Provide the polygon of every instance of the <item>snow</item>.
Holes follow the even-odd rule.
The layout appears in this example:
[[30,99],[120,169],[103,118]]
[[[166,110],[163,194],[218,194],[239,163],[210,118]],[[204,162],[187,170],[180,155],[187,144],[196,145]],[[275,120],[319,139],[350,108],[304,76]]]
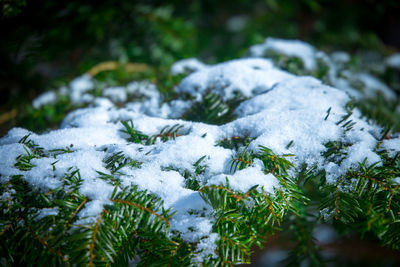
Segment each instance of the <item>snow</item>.
[[127,93],[125,88],[123,87],[109,87],[111,88],[107,88],[103,91],[103,95],[106,97],[109,97],[112,101],[117,102],[125,102],[127,99]]
[[[42,193],[46,193],[47,191],[52,190],[62,185],[62,181],[56,177],[57,174],[54,172],[51,164],[57,161],[53,158],[43,158],[37,159],[35,158],[30,162],[35,165],[31,170],[24,172],[24,178],[29,184],[35,188],[39,189]],[[65,169],[64,172],[61,173],[58,171],[59,178],[65,173]],[[73,166],[73,162],[68,163]]]
[[[345,105],[349,100],[348,96],[340,90],[324,85],[315,78],[307,77],[299,77],[281,82],[271,90],[255,97],[240,104],[236,111],[238,119],[221,127],[232,136],[236,135],[241,136],[248,134],[256,139],[250,144],[250,148],[255,149],[260,145],[266,146],[279,154],[291,153],[297,156],[290,160],[298,167],[305,163],[310,166],[315,165],[320,169],[325,169],[328,173],[327,180],[333,183],[341,173],[345,172],[347,168],[354,167],[367,156],[369,164],[380,162],[379,156],[373,151],[377,141],[370,132],[379,128],[369,125],[360,118],[362,114],[355,112],[349,119],[356,123],[353,129],[347,132],[337,122],[346,114]],[[326,149],[324,144],[337,140],[341,140],[346,143],[354,144],[347,149],[348,156],[341,165],[334,172],[330,172],[331,165],[326,165],[326,160],[321,155]],[[293,139],[293,144],[289,149],[285,148]],[[330,109],[329,115],[326,119],[328,109]]]
[[[383,94],[387,100],[395,101],[397,98],[396,93],[388,86],[376,77],[365,71],[369,70],[372,73],[377,72],[377,67],[381,68],[380,72],[384,71],[384,65],[373,64],[360,66],[361,72],[355,72],[354,67],[350,62],[351,58],[349,54],[343,51],[336,51],[329,54],[319,51],[309,44],[298,40],[288,40],[268,37],[263,44],[258,44],[249,48],[249,55],[253,57],[260,57],[269,58],[269,52],[277,53],[289,57],[296,57],[302,60],[304,64],[305,72],[311,75],[315,74],[315,71],[319,68],[319,64],[325,65],[328,69],[328,71],[324,78],[324,82],[337,88],[345,92],[354,98],[360,100],[364,98],[374,98],[379,93]],[[393,68],[400,68],[400,57],[398,53],[387,58],[386,65]],[[361,84],[363,88],[357,88],[356,84]]]
[[22,138],[27,135],[30,134],[31,134],[31,132],[25,129],[17,127],[13,128],[4,136],[5,137],[0,138],[0,145],[4,145],[17,143]]
[[87,148],[98,147],[107,144],[112,143],[116,144],[124,142],[117,131],[118,128],[116,127],[91,127],[64,129],[57,130],[41,135],[32,135],[30,138],[40,146],[50,149],[64,148],[73,145],[73,149],[82,149]]
[[33,101],[32,106],[37,109],[38,109],[44,105],[51,104],[55,103],[58,97],[58,95],[63,96],[68,96],[72,104],[82,105],[83,104],[92,102],[94,100],[94,96],[88,93],[89,91],[93,90],[95,86],[95,82],[93,78],[88,74],[84,74],[72,80],[68,85],[69,86],[64,86],[60,87],[57,91],[52,91],[46,92],[40,95],[35,99]]
[[182,185],[184,183],[184,179],[178,172],[174,171],[163,171],[159,168],[154,168],[153,164],[149,163],[145,164],[142,164],[141,168],[134,169],[125,167],[120,171],[124,176],[119,177],[122,181],[122,185],[128,186],[134,184],[138,185],[141,190],[146,189],[160,197],[164,200],[164,205],[168,208],[172,206],[177,201],[181,198],[191,193],[189,189],[183,188]]
[[171,74],[176,75],[180,74],[184,74],[188,72],[192,72],[200,70],[207,68],[207,65],[195,58],[187,58],[189,59],[184,59],[179,61],[175,63],[171,66]]
[[[180,113],[176,110],[181,109],[181,114],[187,106],[179,101],[176,102],[176,108],[170,107],[160,107],[162,99],[160,93],[155,85],[147,81],[134,81],[129,83],[125,86],[110,87],[106,84],[102,84],[96,81],[89,74],[85,74],[74,79],[66,86],[62,86],[55,92],[45,92],[33,101],[33,106],[38,109],[44,105],[56,103],[58,96],[67,96],[72,104],[80,106],[85,105],[106,108],[110,108],[125,102],[127,107],[138,112],[153,116],[168,117],[172,111],[173,114]],[[101,90],[101,96],[94,96],[94,91],[95,85],[105,88]],[[126,102],[131,99],[142,102]]]
[[87,74],[85,74],[72,80],[69,86],[70,90],[70,98],[72,103],[81,104],[87,101],[89,99],[82,97],[86,94],[85,93],[93,89],[94,89],[94,82],[91,76]]
[[178,219],[180,220],[173,221],[173,229],[175,230],[179,230],[186,229],[186,230],[183,235],[184,239],[190,242],[195,242],[200,239],[199,238],[208,236],[211,232],[213,224],[213,222],[208,219],[203,217],[187,216],[182,216]]
[[2,176],[8,177],[20,174],[20,171],[16,168],[14,166],[15,162],[16,164],[16,159],[18,155],[24,155],[27,153],[26,152],[23,145],[21,144],[15,143],[13,144],[9,144],[1,145],[0,148],[0,159],[1,157],[0,166],[0,172]]
[[355,99],[361,100],[364,96],[363,93],[354,88],[350,85],[349,81],[343,78],[335,78],[333,82],[335,87],[336,87],[347,93],[347,94]]
[[364,85],[364,93],[366,97],[374,97],[377,92],[379,92],[383,94],[386,99],[391,100],[395,100],[397,96],[396,95],[390,88],[381,81],[373,76],[367,73],[360,73],[356,76]]
[[386,139],[382,141],[381,148],[382,148],[388,151],[390,157],[394,157],[399,151],[400,153],[400,137],[396,137],[398,138],[388,139]]
[[[99,177],[98,172],[111,174],[103,161],[118,152],[141,163],[140,167],[125,166],[112,175],[120,180],[122,186],[136,185],[141,190],[146,190],[162,199],[165,207],[176,211],[171,220],[170,236],[178,233],[186,242],[196,242],[197,262],[215,253],[218,236],[213,230],[216,218],[213,210],[201,197],[198,191],[185,187],[184,171],[195,173],[194,164],[202,157],[201,165],[206,166],[203,172],[194,177],[202,185],[229,185],[232,190],[245,192],[257,184],[257,189],[272,195],[280,185],[274,174],[264,174],[262,161],[256,159],[250,166],[232,173],[229,165],[236,152],[216,145],[222,139],[237,136],[254,138],[247,149],[257,152],[261,145],[269,148],[278,155],[291,153],[296,156],[287,158],[298,169],[305,164],[309,167],[316,166],[318,170],[325,170],[328,183],[333,183],[350,168],[357,168],[358,164],[366,159],[367,166],[382,161],[376,151],[378,143],[375,134],[381,131],[380,127],[368,123],[356,108],[348,119],[355,123],[351,130],[338,123],[347,113],[346,103],[350,101],[349,94],[353,89],[347,81],[337,79],[339,69],[334,69],[331,75],[340,88],[329,86],[312,77],[299,77],[277,68],[271,60],[262,58],[245,58],[208,66],[195,59],[186,59],[172,66],[171,73],[176,74],[191,71],[174,90],[181,96],[185,93],[192,96],[193,100],[179,98],[165,103],[155,85],[145,81],[130,83],[124,87],[106,87],[98,98],[90,94],[97,82],[90,76],[84,75],[75,79],[66,87],[62,87],[56,95],[61,95],[63,91],[76,104],[87,103],[91,105],[73,111],[66,116],[59,129],[38,135],[21,128],[11,129],[7,135],[0,139],[0,181],[5,182],[13,175],[20,175],[32,186],[46,192],[63,184],[65,174],[78,169],[83,182],[79,192],[90,200],[78,214],[80,224],[94,222],[110,199],[114,186]],[[231,100],[238,93],[247,98],[234,110],[235,120],[220,126],[181,120],[182,114],[209,92],[217,94],[225,101]],[[317,56],[331,64],[349,61],[349,56],[343,52],[332,55],[332,60],[325,54],[318,54],[313,47],[300,41],[291,41],[268,38],[264,44],[252,47],[252,56],[262,56],[265,49],[273,49],[290,56],[300,57],[308,69],[315,69]],[[134,128],[149,136],[156,135],[165,127],[179,124],[183,126],[175,139],[148,145],[129,143],[121,121],[133,121]],[[21,171],[14,166],[19,155],[26,155],[25,146],[17,142],[28,134],[31,141],[43,148],[45,156],[30,160],[34,167],[27,171]],[[366,73],[361,73],[356,77],[363,81],[366,87],[364,94],[370,97],[377,91],[381,91],[387,98],[393,98],[393,92],[380,81]],[[344,158],[340,163],[322,155],[327,150],[325,144],[331,141],[340,141],[347,145],[343,148]],[[381,148],[387,150],[392,158],[400,149],[400,138],[395,138],[382,141]],[[57,214],[56,210],[44,209],[39,213],[39,218]],[[38,107],[49,101],[49,96],[43,95],[34,101]],[[68,149],[70,153],[54,154],[53,149]],[[118,108],[113,102],[128,102]],[[321,212],[328,217],[328,210]]]
[[187,93],[194,97],[197,101],[201,101],[203,95],[209,91],[220,95],[224,101],[234,98],[236,91],[246,97],[250,97],[254,94],[263,92],[268,90],[274,85],[279,82],[294,76],[286,72],[274,68],[271,60],[259,58],[242,59],[234,60],[219,64],[197,71],[183,79],[179,86],[175,89],[177,93]]
[[303,62],[305,67],[309,70],[313,70],[317,67],[316,63],[315,58],[316,49],[309,44],[299,40],[287,40],[268,37],[263,44],[255,45],[250,48],[250,56],[260,57],[265,55],[265,52],[270,51],[281,53],[287,56],[300,58]]
[[386,63],[388,66],[396,69],[400,69],[400,53],[395,53],[397,54],[394,54],[387,58]]
[[160,94],[155,85],[146,81],[134,81],[127,84],[126,88],[129,95],[144,95],[151,98],[151,97],[158,98]]
[[397,177],[393,179],[393,183],[400,185],[400,177]]
[[[279,188],[279,184],[278,181],[274,175],[270,174],[265,175],[262,171],[262,167],[258,164],[254,166],[252,166],[236,172],[232,175],[218,175],[211,178],[208,182],[209,185],[222,185],[227,186],[226,181],[228,180],[229,185],[232,189],[243,192],[247,192],[249,189],[255,185],[257,185],[265,191],[273,193],[274,188]],[[251,179],[247,178],[251,177]]]
[[347,52],[341,51],[336,51],[331,54],[331,59],[337,64],[344,64],[350,61],[351,57],[350,56]]
[[56,102],[57,98],[57,96],[55,92],[53,91],[49,91],[42,94],[38,97],[32,102],[32,106],[37,109],[44,105],[49,104]]
[[40,210],[38,214],[35,218],[35,220],[39,220],[45,217],[50,216],[56,216],[58,214],[59,210],[57,207],[55,208],[46,208],[40,209]]
[[197,255],[195,259],[194,258],[194,262],[202,263],[204,259],[208,257],[208,256],[212,256],[215,257],[215,252],[217,249],[217,245],[216,243],[219,238],[218,239],[218,234],[214,233],[211,233],[206,237],[200,240],[196,247],[196,251]]

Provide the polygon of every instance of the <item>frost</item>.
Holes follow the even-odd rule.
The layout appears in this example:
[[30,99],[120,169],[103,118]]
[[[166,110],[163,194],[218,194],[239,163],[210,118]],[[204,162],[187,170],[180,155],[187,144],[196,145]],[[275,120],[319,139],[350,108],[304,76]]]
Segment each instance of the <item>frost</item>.
[[325,208],[320,211],[320,215],[324,218],[324,221],[327,221],[332,217],[335,212],[334,210],[329,210],[329,208]]

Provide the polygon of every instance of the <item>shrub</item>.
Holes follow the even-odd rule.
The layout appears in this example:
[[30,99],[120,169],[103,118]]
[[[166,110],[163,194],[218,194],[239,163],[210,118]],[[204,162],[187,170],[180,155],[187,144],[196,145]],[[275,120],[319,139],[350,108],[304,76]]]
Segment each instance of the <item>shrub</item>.
[[[0,233],[2,237],[1,259],[3,264],[84,265],[146,266],[153,265],[229,265],[248,263],[254,245],[262,246],[268,237],[289,223],[298,245],[291,260],[300,262],[305,254],[315,265],[324,260],[312,239],[312,228],[321,222],[345,225],[362,233],[370,233],[385,245],[399,250],[398,222],[400,215],[399,179],[400,167],[400,137],[389,128],[377,125],[388,118],[389,126],[398,127],[397,87],[388,87],[374,74],[374,69],[353,70],[351,56],[343,52],[328,55],[303,42],[268,38],[264,44],[249,49],[249,57],[210,66],[193,59],[178,62],[172,66],[172,74],[163,83],[176,84],[173,93],[146,80],[139,80],[117,86],[92,70],[56,91],[46,93],[35,100],[32,106],[39,117],[48,115],[46,111],[66,102],[71,110],[63,119],[60,128],[39,134],[20,128],[14,128],[0,140],[1,168],[1,198]],[[382,110],[373,112],[368,106],[378,94]],[[376,75],[385,77],[385,70]],[[150,71],[146,66],[141,71]]]

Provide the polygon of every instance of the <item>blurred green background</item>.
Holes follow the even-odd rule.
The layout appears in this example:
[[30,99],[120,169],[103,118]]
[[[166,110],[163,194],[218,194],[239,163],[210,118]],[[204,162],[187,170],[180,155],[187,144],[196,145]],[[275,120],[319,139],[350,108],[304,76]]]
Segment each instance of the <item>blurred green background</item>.
[[161,72],[166,71],[173,62],[179,59],[190,57],[197,57],[209,64],[243,56],[250,45],[262,42],[266,36],[302,39],[322,49],[337,49],[351,51],[366,49],[393,51],[400,46],[400,2],[396,0],[381,1],[377,0],[258,0],[254,1],[240,0],[227,1],[195,0],[185,1],[170,0],[102,1],[2,0],[1,5],[0,30],[1,34],[0,51],[0,91],[1,95],[0,112],[4,115],[1,128],[2,133],[18,122],[18,116],[24,112],[24,107],[41,92],[54,88],[61,83],[87,71],[99,62],[114,60],[121,62],[147,63]]

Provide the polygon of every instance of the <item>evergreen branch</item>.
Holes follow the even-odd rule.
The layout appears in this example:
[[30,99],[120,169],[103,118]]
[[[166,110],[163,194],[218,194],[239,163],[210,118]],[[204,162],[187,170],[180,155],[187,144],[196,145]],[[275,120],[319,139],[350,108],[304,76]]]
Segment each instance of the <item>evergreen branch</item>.
[[155,144],[158,139],[159,139],[163,142],[165,142],[169,140],[175,140],[177,136],[178,137],[182,135],[182,134],[177,133],[185,126],[178,124],[176,124],[170,127],[169,125],[168,125],[162,128],[159,134],[154,135],[149,137],[146,142],[147,143],[144,144],[149,145]]
[[217,142],[217,146],[221,146],[227,149],[233,149],[236,151],[243,147],[248,147],[248,146],[254,139],[254,138],[246,136],[245,137],[237,136],[233,136],[230,138],[225,138]]
[[336,196],[334,204],[335,208],[334,215],[335,219],[338,220],[338,213],[340,212],[339,207],[340,191],[341,191],[340,188],[341,183],[342,179],[342,177],[339,177],[336,187]]
[[358,173],[350,173],[348,174],[349,178],[364,178],[371,181],[371,182],[379,184],[382,188],[384,190],[390,191],[392,194],[394,191],[391,187],[390,189],[390,185],[386,184],[383,182],[370,176],[364,174]]
[[99,230],[99,226],[102,221],[103,216],[104,214],[104,210],[103,210],[94,227],[91,238],[91,241],[89,245],[89,261],[88,266],[93,267],[93,261],[95,257],[94,252],[95,243],[97,234]]
[[388,201],[386,210],[389,211],[391,208],[391,204],[396,193],[400,187],[400,186],[396,186],[392,192],[391,193]]
[[118,199],[111,199],[112,202],[115,202],[124,204],[128,205],[133,206],[143,211],[145,211],[154,215],[155,216],[156,216],[165,222],[169,225],[170,225],[170,222],[164,217],[160,215],[154,211],[148,208],[135,203],[124,200]]
[[10,224],[5,225],[3,229],[1,230],[0,235],[1,236],[12,226],[11,222]]
[[119,249],[115,255],[114,254],[113,261],[115,261],[115,259],[119,257],[123,251],[127,248],[128,244],[135,238],[138,233],[138,231],[134,231],[130,236],[130,238],[125,242],[120,250]]
[[34,238],[35,239],[38,241],[52,253],[60,257],[63,261],[67,261],[68,259],[68,258],[64,256],[60,250],[56,250],[53,248],[49,246],[48,242],[44,239],[43,239],[36,235],[34,231],[33,231],[29,225],[26,226],[29,231]]
[[78,206],[70,215],[65,223],[63,229],[64,227],[65,231],[69,228],[68,227],[73,219],[80,210],[87,202],[87,198],[85,198]]
[[[249,193],[243,194],[244,195],[234,193],[233,191],[226,187],[222,186],[212,185],[208,185],[210,186],[203,186],[198,192],[205,193],[210,189],[217,189],[222,190],[229,193],[229,196],[235,199],[237,200],[235,201],[240,201],[243,199],[248,197],[249,195]],[[248,191],[249,192],[258,186],[259,185],[255,186]]]
[[134,129],[133,121],[132,120],[128,121],[121,121],[121,122],[125,128],[125,129],[119,131],[129,135],[128,141],[135,143],[143,144],[142,143],[142,141],[148,139],[148,136],[139,131]]
[[[184,114],[183,118],[187,120],[194,121],[202,122],[212,124],[222,124],[230,120],[232,113],[233,109],[230,107],[234,107],[236,105],[235,101],[231,101],[231,105],[224,103],[220,96],[216,94],[212,93],[207,93],[203,98],[202,102],[198,102],[193,105],[191,109],[190,109]],[[241,96],[237,96],[237,98],[241,98]]]
[[[125,156],[122,151],[120,151],[104,159],[104,163],[106,164],[105,168],[109,169],[112,174],[116,173],[122,168],[128,166],[135,168],[139,168],[142,163],[142,162],[136,160],[130,159],[131,158]],[[106,180],[111,180],[112,182],[116,182],[115,178],[101,172],[97,172]]]
[[[346,105],[346,113],[334,125],[336,139],[324,144],[326,150],[305,160],[302,154],[295,162],[318,162],[318,167],[304,165],[298,170],[289,158],[291,154],[277,155],[270,149],[261,145],[250,151],[249,146],[258,134],[251,130],[242,136],[234,136],[220,140],[215,144],[230,150],[234,153],[229,164],[231,174],[262,162],[262,170],[266,177],[277,179],[280,185],[268,192],[257,184],[245,192],[232,189],[227,178],[225,185],[204,185],[215,173],[215,169],[206,165],[215,157],[202,156],[194,162],[190,162],[187,169],[175,167],[183,164],[168,163],[161,171],[174,170],[184,177],[186,187],[199,193],[209,208],[187,210],[190,216],[207,219],[212,224],[211,233],[217,236],[216,258],[204,254],[202,238],[211,243],[211,236],[194,237],[189,242],[186,235],[198,231],[192,227],[184,230],[169,229],[174,214],[170,209],[165,210],[162,199],[146,191],[140,191],[136,185],[121,188],[122,168],[140,168],[143,161],[129,158],[121,150],[104,158],[105,173],[98,171],[96,179],[101,179],[114,187],[110,203],[104,204],[100,218],[77,216],[86,208],[90,208],[85,179],[77,167],[70,167],[61,177],[56,171],[57,155],[77,152],[70,146],[48,150],[39,147],[30,137],[30,133],[18,140],[25,152],[16,157],[14,167],[21,171],[19,175],[0,177],[1,182],[0,189],[0,235],[3,241],[0,262],[9,265],[34,264],[45,258],[47,265],[127,266],[131,259],[139,259],[138,266],[178,266],[194,265],[194,257],[200,257],[204,266],[232,266],[239,263],[247,263],[253,245],[261,246],[268,235],[282,229],[293,235],[296,246],[292,251],[295,265],[308,258],[311,265],[319,266],[323,264],[319,246],[313,241],[312,232],[319,222],[315,213],[318,202],[322,215],[328,215],[330,225],[336,229],[357,231],[368,238],[372,237],[395,249],[400,249],[400,196],[398,180],[400,171],[400,151],[393,156],[393,149],[387,150],[393,144],[385,141],[399,136],[389,134],[397,125],[389,125],[375,137],[378,141],[375,150],[368,148],[382,159],[382,165],[375,164],[367,165],[367,158],[357,166],[347,170],[333,183],[327,181],[326,164],[331,162],[340,166],[351,152],[352,143],[344,140],[356,140],[357,144],[362,144],[364,137],[352,129],[359,118],[352,118],[352,101]],[[200,102],[173,95],[193,104],[183,115],[184,119],[222,125],[233,120],[236,107],[246,99],[237,92],[232,100],[223,100],[223,88],[227,83],[217,83],[220,90],[214,93],[214,88],[201,88],[206,90]],[[183,124],[166,125],[157,134],[147,135],[136,129],[131,121],[121,121],[121,132],[128,142],[135,143],[140,153],[144,146],[173,140],[186,134]],[[316,57],[317,69],[310,71],[306,69],[302,59],[269,51],[265,55],[272,56],[276,64],[296,74],[310,74],[330,83],[330,66],[320,55]],[[48,161],[49,171],[53,170],[55,182],[61,182],[62,186],[50,190],[33,184],[31,177],[34,172],[26,172],[35,168],[35,161],[40,169]],[[389,100],[386,108],[377,107],[377,112],[370,108],[366,115],[384,125],[397,120],[398,103]],[[292,145],[298,140],[291,140],[285,147],[301,151],[303,144]],[[160,85],[167,91],[178,82],[167,77],[168,86],[164,83]],[[320,119],[330,120],[333,107],[329,107]],[[368,105],[379,103],[382,107],[382,97],[378,95],[377,100],[365,100]],[[256,88],[250,93],[254,95],[273,90],[275,86],[262,92]],[[104,88],[95,88],[94,96]],[[247,126],[232,132],[242,132]],[[362,110],[363,103],[357,103]],[[50,164],[52,156],[56,160]],[[97,146],[93,151],[100,151]]]
[[273,216],[273,217],[278,218],[279,218],[279,214],[276,214],[274,209],[273,205],[268,197],[266,197],[265,200],[266,200],[268,204],[268,208],[269,210]]
[[236,156],[232,157],[231,161],[230,172],[233,173],[237,171],[235,170],[241,170],[249,166],[253,163],[255,156],[254,152],[252,151],[248,151],[248,146],[241,151],[236,153]]
[[167,266],[170,267],[171,265],[171,263],[173,258],[177,253],[179,249],[182,245],[182,243],[178,243],[175,249],[171,252],[172,256],[169,260]]

